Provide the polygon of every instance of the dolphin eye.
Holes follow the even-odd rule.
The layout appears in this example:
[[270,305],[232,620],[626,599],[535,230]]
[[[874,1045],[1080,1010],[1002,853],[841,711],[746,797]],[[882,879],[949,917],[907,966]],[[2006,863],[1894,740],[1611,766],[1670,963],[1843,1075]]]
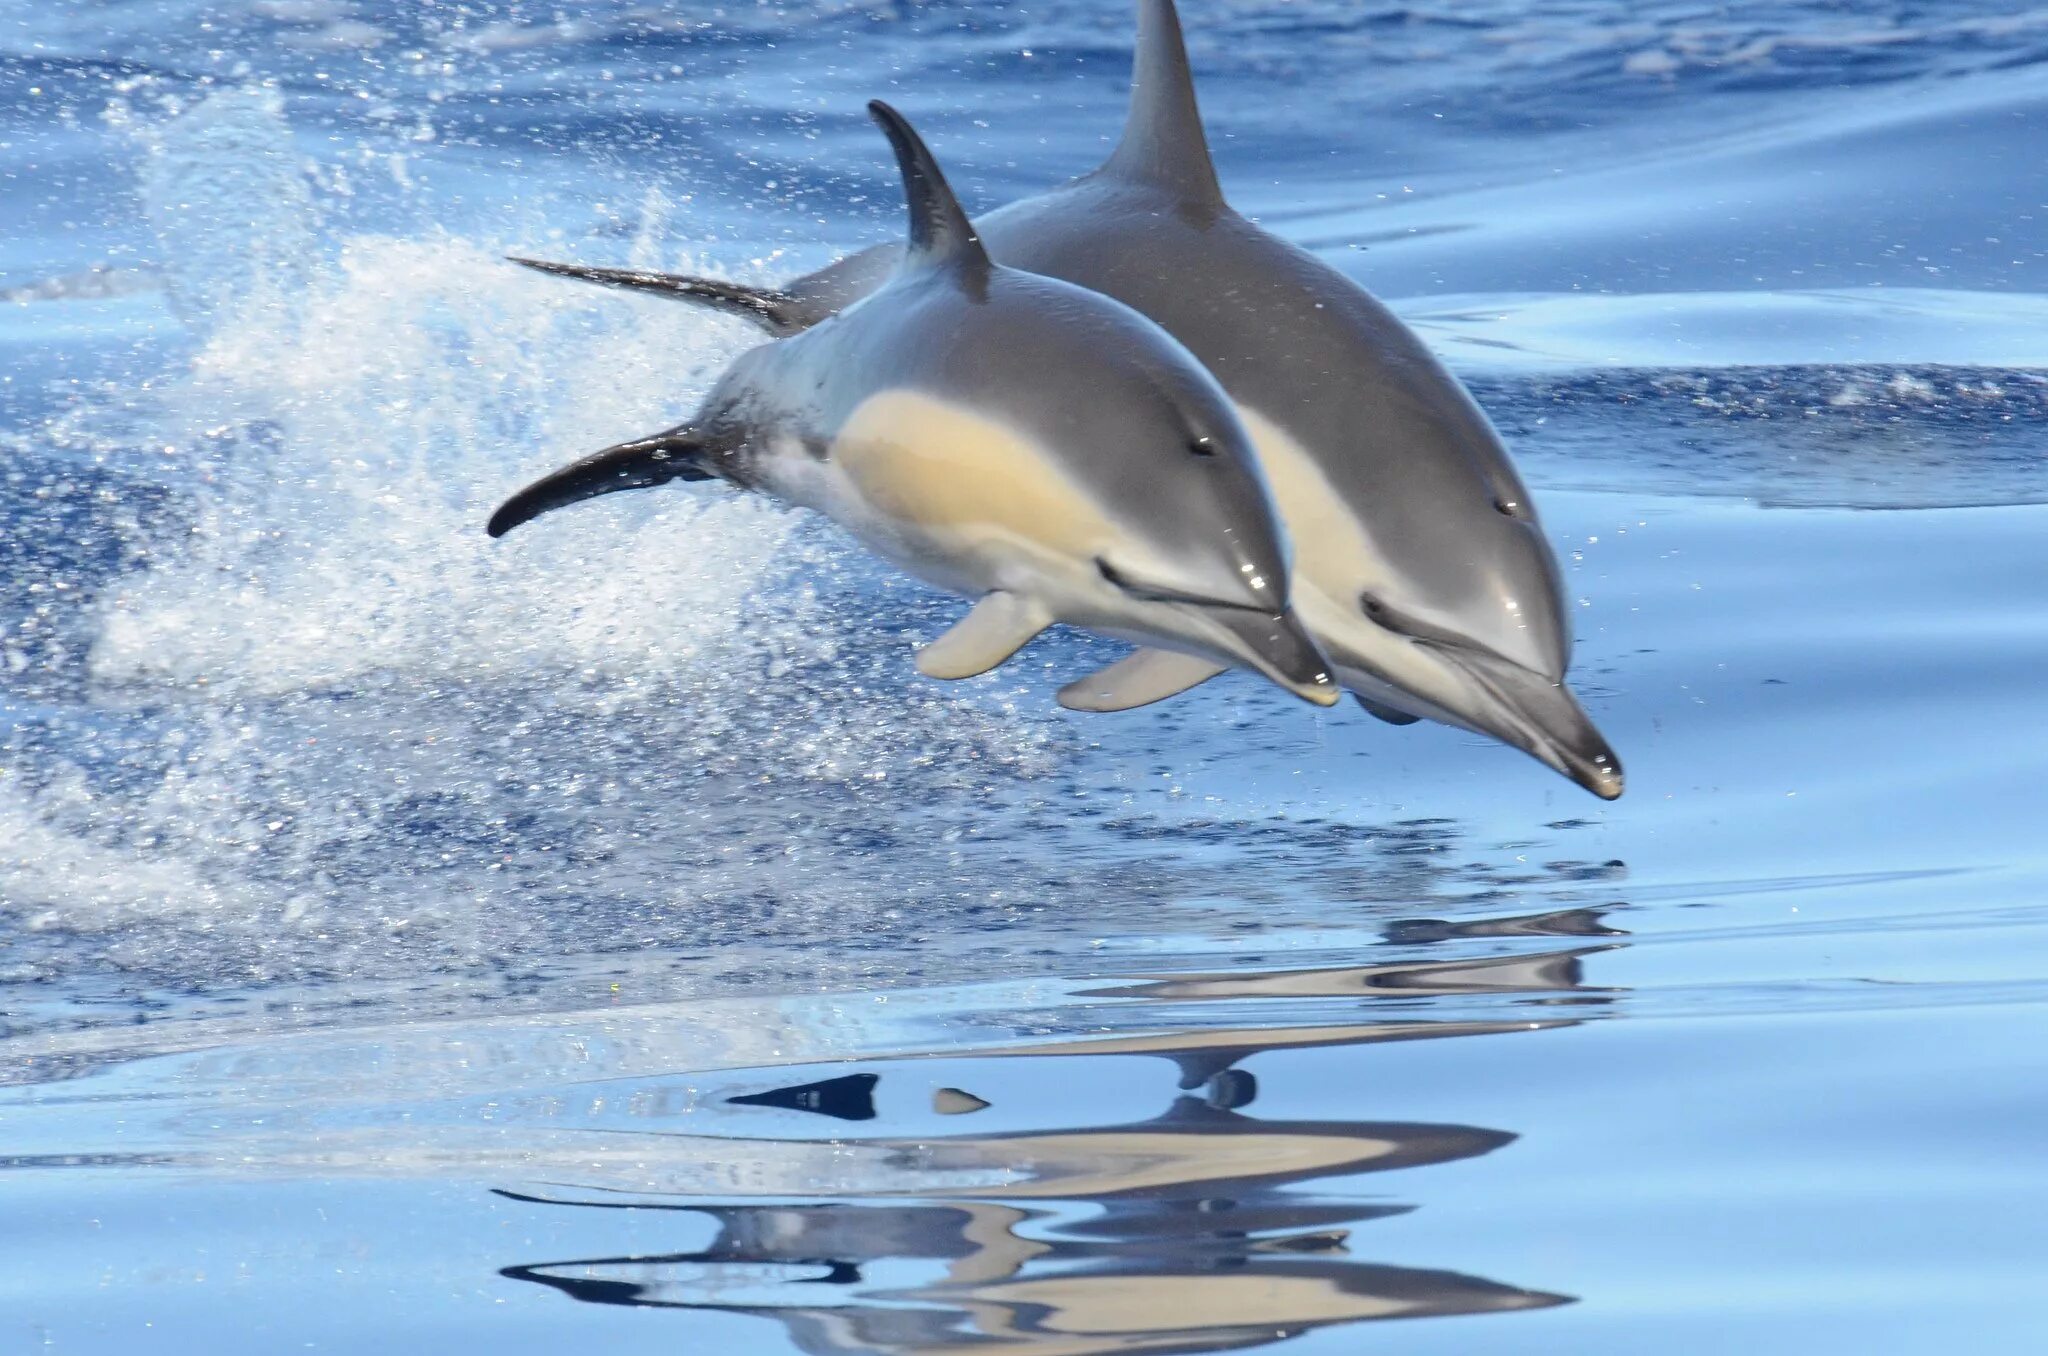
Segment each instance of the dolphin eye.
[[1192,439],[1188,446],[1188,450],[1194,455],[1202,457],[1212,457],[1216,455],[1216,449],[1211,438],[1204,436]]
[[1506,517],[1519,519],[1525,516],[1523,505],[1518,501],[1503,498],[1494,500],[1494,507],[1496,511]]

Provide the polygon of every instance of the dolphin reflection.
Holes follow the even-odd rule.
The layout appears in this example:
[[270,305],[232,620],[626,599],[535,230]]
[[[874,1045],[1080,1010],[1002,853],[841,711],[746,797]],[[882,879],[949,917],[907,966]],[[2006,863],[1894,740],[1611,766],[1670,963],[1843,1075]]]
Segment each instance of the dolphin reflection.
[[[1190,1003],[1198,1012],[1221,1000],[1385,999],[1408,1000],[1460,996],[1505,996],[1523,1004],[1594,1006],[1611,1002],[1619,989],[1587,985],[1583,960],[1623,945],[1612,942],[1564,950],[1445,961],[1154,976],[1081,992],[1077,997]],[[1209,1085],[1212,1098],[1232,1106],[1245,1105],[1255,1085],[1235,1065],[1260,1052],[1540,1031],[1576,1024],[1579,1018],[1550,1017],[1514,1020],[1449,1020],[1437,1018],[1328,1026],[1299,1024],[1232,1030],[1200,1029],[1081,1038],[988,1050],[988,1056],[1156,1055],[1174,1062],[1184,1091]],[[1603,909],[1580,909],[1496,921],[1499,931],[1477,931],[1488,924],[1432,924],[1448,932],[1429,940],[1446,940],[1453,936],[1626,936],[1601,922]]]
[[[679,1211],[715,1222],[718,1236],[702,1251],[557,1261],[505,1267],[500,1274],[591,1303],[747,1314],[779,1320],[799,1350],[819,1356],[869,1351],[924,1356],[1009,1351],[1041,1356],[1224,1351],[1262,1345],[1317,1328],[1381,1319],[1511,1311],[1565,1304],[1570,1297],[1505,1285],[1460,1273],[1363,1262],[1349,1253],[1350,1227],[1414,1209],[1344,1191],[1301,1188],[1328,1179],[1477,1157],[1513,1142],[1510,1133],[1467,1126],[1417,1123],[1257,1120],[1183,1096],[1161,1117],[1125,1126],[959,1137],[922,1146],[931,1195],[913,1200],[693,1204],[603,1191],[498,1192],[521,1203],[603,1209]],[[999,1163],[1017,1169],[1011,1183],[978,1199],[950,1199],[965,1176]]]
[[[1133,1264],[1114,1258],[1095,1262],[1055,1246],[1038,1255],[1045,1269],[978,1281],[942,1277],[910,1288],[866,1288],[860,1267],[831,1258],[779,1258],[735,1251],[724,1235],[709,1252],[506,1268],[506,1277],[542,1283],[577,1299],[600,1303],[691,1310],[714,1309],[780,1320],[798,1349],[814,1356],[866,1353],[965,1356],[969,1353],[1020,1352],[1035,1356],[1109,1356],[1113,1353],[1219,1352],[1263,1345],[1319,1328],[1377,1319],[1458,1315],[1549,1307],[1571,1301],[1567,1296],[1517,1289],[1460,1273],[1351,1262],[1268,1256],[1246,1246],[1231,1258]],[[952,1208],[920,1225],[936,1233],[1004,1227],[1001,1207]],[[783,1207],[776,1222],[801,1238],[817,1214],[831,1210],[879,1211],[882,1207]]]
[[[1265,1051],[1294,1050],[1313,1067],[1329,1052],[1384,1043],[1557,1030],[1589,1019],[1588,1005],[1614,1003],[1621,991],[1587,985],[1584,961],[1621,944],[1595,908],[1485,921],[1413,921],[1417,942],[1553,936],[1603,940],[1566,949],[1386,964],[1148,976],[1074,995],[1098,1002],[1114,1033],[975,1050],[942,1098],[926,1093],[914,1059],[874,1060],[859,1072],[720,1099],[739,1116],[770,1109],[886,1127],[896,1107],[985,1111],[1010,1120],[1045,1109],[1038,1078],[1013,1079],[1022,1061],[1150,1055],[1174,1061],[1183,1093],[1155,1118],[1103,1127],[1065,1123],[921,1137],[886,1131],[839,1139],[642,1133],[633,1137],[635,1162],[669,1162],[664,1189],[612,1180],[499,1196],[531,1206],[671,1212],[715,1225],[715,1237],[695,1250],[508,1265],[500,1274],[589,1303],[770,1317],[810,1356],[987,1356],[1159,1356],[1256,1348],[1313,1330],[1386,1319],[1505,1312],[1570,1304],[1572,1297],[1455,1272],[1364,1261],[1352,1254],[1355,1227],[1417,1208],[1366,1194],[1362,1176],[1481,1158],[1513,1143],[1512,1132],[1461,1124],[1251,1117],[1258,1085],[1235,1064]],[[1347,1021],[1343,1017],[1390,1002],[1403,1011],[1397,1020]]]
[[1165,976],[1137,983],[1086,991],[1079,996],[1209,1000],[1231,998],[1454,995],[1529,993],[1570,990],[1596,994],[1609,991],[1584,984],[1583,958],[1616,948],[1617,943],[1544,953],[1510,955],[1469,960],[1272,971]]

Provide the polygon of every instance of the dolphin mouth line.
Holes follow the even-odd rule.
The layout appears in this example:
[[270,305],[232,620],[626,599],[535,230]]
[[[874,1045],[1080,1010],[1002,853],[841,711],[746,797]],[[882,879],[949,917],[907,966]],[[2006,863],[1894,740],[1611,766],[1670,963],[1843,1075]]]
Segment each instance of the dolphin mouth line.
[[1341,691],[1334,679],[1334,668],[1308,632],[1291,612],[1272,613],[1264,609],[1194,602],[1182,605],[1228,641],[1228,649],[1237,653],[1244,662],[1292,694],[1318,706],[1330,707],[1340,699]]
[[[1526,750],[1588,791],[1607,801],[1619,798],[1624,788],[1623,772],[1605,740],[1578,707],[1562,680],[1554,680],[1528,667],[1469,644],[1416,638],[1416,643],[1434,651],[1467,676],[1510,718],[1516,732],[1528,740]],[[1490,671],[1495,665],[1549,688],[1561,689],[1599,749],[1591,753],[1576,746],[1568,735],[1552,729]]]
[[1462,651],[1507,663],[1515,663],[1471,643],[1452,631],[1421,620],[1393,607],[1375,594],[1368,593],[1360,597],[1361,608],[1368,621],[1390,634],[1408,641],[1441,649]]
[[1127,598],[1172,607],[1199,621],[1213,642],[1222,639],[1221,653],[1229,657],[1228,664],[1246,666],[1303,700],[1322,707],[1334,706],[1341,698],[1331,662],[1290,609],[1201,596],[1165,587],[1149,585],[1126,574],[1101,555],[1093,559],[1100,577]]
[[1473,641],[1458,633],[1412,616],[1389,605],[1375,595],[1367,593],[1360,600],[1367,619],[1387,634],[1409,643],[1441,654],[1462,671],[1472,673],[1496,699],[1507,700],[1494,684],[1485,680],[1483,670],[1489,666],[1502,666],[1546,684],[1562,686],[1563,672],[1554,677],[1520,660]]
[[1206,610],[1235,610],[1266,616],[1271,614],[1269,609],[1257,604],[1201,596],[1142,582],[1124,573],[1105,558],[1099,556],[1094,559],[1099,573],[1104,580],[1126,595],[1145,601],[1187,605]]

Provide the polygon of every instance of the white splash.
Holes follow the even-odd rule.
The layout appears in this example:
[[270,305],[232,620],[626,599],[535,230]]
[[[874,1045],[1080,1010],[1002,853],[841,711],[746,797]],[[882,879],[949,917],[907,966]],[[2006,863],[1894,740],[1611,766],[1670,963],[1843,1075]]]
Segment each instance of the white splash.
[[[481,676],[545,667],[615,677],[665,673],[710,658],[737,625],[751,586],[775,565],[795,518],[767,503],[710,486],[594,504],[493,543],[481,529],[493,505],[534,475],[609,442],[677,423],[736,346],[732,332],[680,307],[641,307],[524,272],[470,242],[369,239],[349,242],[336,273],[297,305],[257,308],[215,333],[170,401],[173,424],[215,487],[174,559],[113,591],[91,663],[99,681],[226,685],[279,693],[391,671]],[[208,429],[254,430],[262,436],[206,454]]]
[[[482,529],[493,506],[535,476],[611,442],[681,423],[731,356],[758,337],[736,321],[542,277],[504,262],[497,244],[437,235],[352,237],[312,249],[316,218],[274,94],[214,95],[165,127],[141,131],[151,202],[186,204],[159,222],[167,259],[206,255],[207,266],[171,279],[196,346],[134,399],[144,468],[176,492],[175,530],[146,539],[146,565],[112,582],[93,605],[80,681],[90,700],[56,722],[48,747],[0,772],[0,897],[33,974],[116,968],[212,985],[311,973],[401,977],[505,959],[748,933],[764,913],[859,933],[864,913],[968,888],[957,851],[908,825],[943,802],[1041,775],[1059,763],[1048,725],[987,684],[967,695],[917,680],[886,609],[923,606],[915,591],[869,588],[869,567],[788,510],[715,484],[598,499],[493,542]],[[270,192],[303,233],[259,222],[237,243],[251,192]],[[894,837],[887,879],[848,867],[842,852]],[[719,260],[675,261],[648,238],[633,246],[637,262],[719,271]],[[174,180],[188,170],[205,191],[186,197]]]
[[157,266],[172,304],[187,324],[204,326],[245,306],[270,304],[301,291],[314,251],[317,215],[306,164],[294,146],[280,93],[270,85],[220,87],[187,105],[167,103],[168,117],[147,118],[123,102],[108,109],[108,120],[144,151],[139,197],[158,245]]

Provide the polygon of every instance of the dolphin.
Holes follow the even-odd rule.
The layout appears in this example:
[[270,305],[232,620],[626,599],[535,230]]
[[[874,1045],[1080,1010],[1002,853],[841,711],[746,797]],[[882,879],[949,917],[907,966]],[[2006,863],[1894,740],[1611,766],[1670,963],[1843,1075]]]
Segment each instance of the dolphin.
[[739,356],[688,424],[594,454],[538,481],[504,502],[487,524],[494,538],[543,513],[597,495],[680,480],[722,479],[825,513],[882,556],[938,587],[980,599],[965,618],[917,655],[918,668],[932,678],[965,678],[996,667],[1056,620],[1146,646],[1124,668],[1120,687],[1134,702],[1185,686],[1187,671],[1246,665],[1307,701],[1327,706],[1339,699],[1328,662],[1291,611],[1289,554],[1254,450],[1226,395],[1183,347],[1135,310],[1073,284],[993,265],[922,140],[901,116],[880,101],[868,105],[895,148],[910,209],[909,242],[883,285],[833,318]]
[[[1300,616],[1336,665],[1339,680],[1370,713],[1397,725],[1425,718],[1485,734],[1523,750],[1604,799],[1623,791],[1621,763],[1565,684],[1572,639],[1559,566],[1500,437],[1464,388],[1397,317],[1350,278],[1236,213],[1225,201],[1211,161],[1173,0],[1138,0],[1139,30],[1130,113],[1121,141],[1104,166],[1061,187],[984,215],[977,229],[1000,262],[1080,284],[1136,308],[1181,341],[1220,381],[1252,435],[1296,551],[1294,597]],[[718,306],[783,336],[816,324],[885,282],[903,251],[894,244],[867,249],[776,289],[715,280],[520,259],[540,271]],[[1109,681],[1072,695],[1092,709],[1114,709],[1142,691]]]

